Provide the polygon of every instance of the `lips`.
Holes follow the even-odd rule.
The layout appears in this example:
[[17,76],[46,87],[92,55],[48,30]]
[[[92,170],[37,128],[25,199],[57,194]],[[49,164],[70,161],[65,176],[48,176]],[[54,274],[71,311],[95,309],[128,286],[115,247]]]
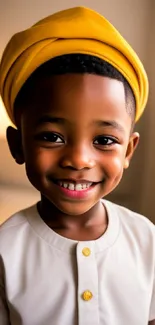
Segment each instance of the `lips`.
[[73,179],[57,179],[53,180],[51,179],[53,183],[55,183],[58,190],[59,188],[59,194],[63,195],[63,197],[73,200],[85,199],[91,196],[94,192],[97,187],[95,186],[101,182],[93,182],[88,180],[80,179],[77,180]]

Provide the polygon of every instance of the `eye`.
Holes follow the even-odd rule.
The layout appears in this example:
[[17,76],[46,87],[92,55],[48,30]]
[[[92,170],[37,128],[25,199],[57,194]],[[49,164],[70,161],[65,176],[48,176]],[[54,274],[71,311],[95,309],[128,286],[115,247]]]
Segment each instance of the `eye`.
[[117,143],[117,140],[115,138],[107,136],[98,136],[94,141],[93,143],[98,146],[102,146],[106,147],[111,146]]
[[35,139],[41,141],[53,143],[64,143],[64,141],[61,136],[56,133],[52,132],[43,132],[35,136]]

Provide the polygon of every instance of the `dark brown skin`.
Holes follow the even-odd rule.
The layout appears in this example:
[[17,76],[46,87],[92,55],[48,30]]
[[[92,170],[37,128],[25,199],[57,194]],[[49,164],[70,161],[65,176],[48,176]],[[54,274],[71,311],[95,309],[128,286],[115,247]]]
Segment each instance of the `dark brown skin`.
[[[45,223],[55,231],[65,237],[77,240],[93,240],[99,238],[106,230],[108,223],[106,212],[104,207],[100,200],[113,190],[119,183],[122,177],[124,169],[128,168],[131,158],[139,140],[138,132],[131,133],[132,120],[126,109],[124,87],[121,82],[105,77],[86,74],[69,74],[65,75],[50,77],[38,80],[30,95],[30,100],[23,105],[21,117],[17,113],[17,119],[20,126],[20,131],[9,127],[7,134],[9,145],[13,156],[19,164],[25,163],[28,178],[32,184],[41,194],[41,201],[38,206],[39,212]],[[58,179],[74,179],[77,183],[80,179],[97,183],[89,195],[83,199],[75,199],[66,197],[60,190],[59,186],[52,182]]]
[[[57,76],[35,82],[36,86],[32,93],[28,102],[22,110],[22,114],[17,116],[20,131],[10,127],[7,132],[8,142],[13,156],[17,163],[21,164],[25,162],[27,174],[30,181],[41,193],[41,201],[38,206],[39,213],[46,224],[58,233],[65,237],[77,240],[93,240],[99,238],[106,230],[108,223],[106,212],[100,200],[113,190],[119,183],[122,177],[124,169],[128,168],[131,159],[140,137],[137,132],[131,133],[131,118],[126,110],[124,88],[121,82],[107,78],[91,75],[73,75]],[[94,182],[98,182],[91,194],[84,199],[78,200],[66,198],[60,191],[59,187],[54,183],[52,179],[73,179],[78,180],[82,179]],[[41,119],[49,120],[55,117],[55,121],[41,122]],[[155,321],[151,321],[147,325],[155,325]],[[57,135],[53,138],[53,132]]]

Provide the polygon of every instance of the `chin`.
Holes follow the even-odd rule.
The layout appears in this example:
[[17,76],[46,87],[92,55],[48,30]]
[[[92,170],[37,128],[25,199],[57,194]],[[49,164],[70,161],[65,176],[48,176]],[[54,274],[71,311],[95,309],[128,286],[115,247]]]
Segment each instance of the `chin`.
[[81,203],[81,204],[73,202],[71,203],[66,202],[62,203],[58,203],[54,202],[53,203],[57,209],[63,213],[64,214],[72,216],[77,216],[82,215],[88,212],[95,204],[93,205]]

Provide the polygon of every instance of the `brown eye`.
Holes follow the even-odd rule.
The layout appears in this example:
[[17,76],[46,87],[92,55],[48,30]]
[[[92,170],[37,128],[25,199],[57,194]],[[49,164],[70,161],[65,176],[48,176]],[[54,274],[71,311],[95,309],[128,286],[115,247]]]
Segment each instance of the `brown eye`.
[[98,137],[94,140],[94,144],[96,145],[105,146],[109,146],[115,144],[117,142],[116,139],[109,137],[104,136],[100,136]]
[[64,143],[64,141],[58,134],[51,132],[44,132],[35,136],[36,139],[42,141],[54,143]]

